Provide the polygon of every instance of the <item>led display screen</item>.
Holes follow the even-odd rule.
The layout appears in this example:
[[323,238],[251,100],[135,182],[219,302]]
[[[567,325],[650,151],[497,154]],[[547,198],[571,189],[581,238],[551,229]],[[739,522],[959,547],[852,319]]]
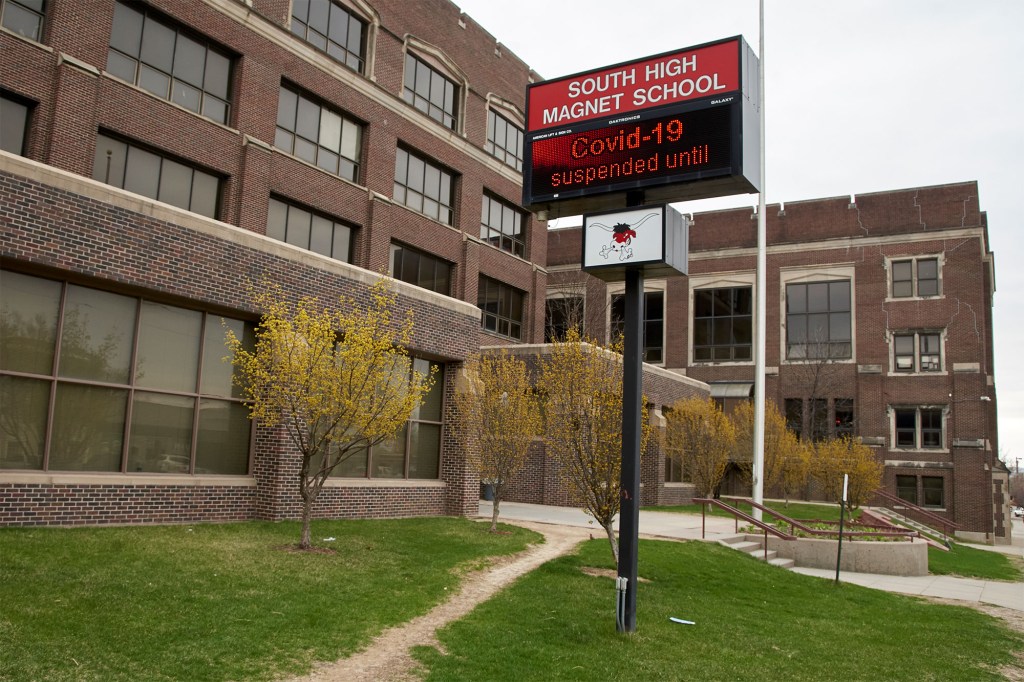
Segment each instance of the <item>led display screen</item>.
[[531,159],[526,181],[529,195],[534,203],[561,200],[586,194],[625,190],[636,187],[683,182],[729,174],[735,161],[733,148],[735,107],[730,105],[736,98],[728,97],[718,105],[686,111],[676,110],[647,117],[636,115],[613,125],[586,128],[582,126],[548,135],[540,134],[531,136]]

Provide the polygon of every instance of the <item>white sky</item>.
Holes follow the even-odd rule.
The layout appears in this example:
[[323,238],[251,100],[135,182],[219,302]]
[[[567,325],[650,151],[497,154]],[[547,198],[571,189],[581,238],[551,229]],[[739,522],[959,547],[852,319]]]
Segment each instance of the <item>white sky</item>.
[[[1024,159],[1024,36],[1024,1],[1012,0],[765,0],[766,132],[766,200],[771,203],[856,194],[972,180],[979,182],[980,206],[987,214],[996,269],[995,322],[995,359],[1001,455],[1013,470],[1017,459],[1024,468],[1024,360],[1013,349],[1024,337],[1024,311],[1014,295],[1024,292],[1024,234],[1018,233],[1014,207],[1024,196],[1024,178],[1016,165]],[[454,0],[468,14],[546,79],[742,34],[756,52],[759,46],[758,0],[522,0]],[[682,204],[686,212],[757,204],[756,194]]]

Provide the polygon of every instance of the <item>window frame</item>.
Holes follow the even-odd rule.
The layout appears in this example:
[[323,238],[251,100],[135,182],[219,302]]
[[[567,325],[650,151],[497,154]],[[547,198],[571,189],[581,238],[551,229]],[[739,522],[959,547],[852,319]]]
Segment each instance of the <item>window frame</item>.
[[[665,340],[667,331],[666,325],[667,288],[663,283],[649,287],[645,285],[643,296],[643,308],[641,320],[643,353],[643,362],[655,365],[664,365],[666,353]],[[614,344],[620,336],[624,335],[624,318],[615,314],[621,300],[623,309],[625,293],[621,287],[609,291],[608,308],[608,344]],[[660,296],[661,302],[659,318],[649,317],[651,296]],[[649,342],[656,335],[647,333],[660,326],[660,333],[657,337],[658,343],[654,344]],[[652,356],[655,350],[657,354],[656,359]]]
[[[46,0],[41,1],[42,10],[38,11],[26,5],[23,0],[2,0],[0,3],[0,26],[13,34],[30,41],[38,43],[43,43],[45,35],[46,25],[46,15],[49,2]],[[33,35],[28,35],[17,30],[7,25],[6,20],[9,18],[8,11],[10,7],[15,7],[26,15],[30,15],[37,20]]]
[[[11,129],[20,137],[20,145],[17,151],[12,148],[0,147],[6,151],[21,156],[26,156],[28,147],[29,137],[35,103],[5,90],[0,90],[0,109],[12,106],[24,109],[23,120],[18,130]],[[0,116],[0,126],[5,126],[7,121],[11,120],[12,113],[9,108],[4,116]]]
[[[442,51],[427,44],[414,40],[410,36],[407,40],[403,66],[402,83],[399,94],[400,98],[410,106],[445,128],[462,133],[465,105],[465,94],[468,87],[467,80]],[[445,85],[451,85],[451,109],[447,108]],[[441,88],[440,103],[434,100],[437,86]]]
[[[529,216],[524,214],[519,207],[495,194],[485,190],[482,196],[480,238],[484,243],[523,259],[527,259],[527,231],[529,223]],[[514,231],[510,234],[506,232],[506,216],[511,216],[514,223],[518,225],[518,236]],[[491,224],[497,213],[497,226]]]
[[[105,71],[112,76],[141,89],[160,99],[174,104],[188,111],[223,125],[229,125],[232,117],[232,83],[235,67],[235,56],[215,42],[194,31],[188,26],[144,7],[128,4],[119,0],[114,5],[114,21],[117,21],[118,7],[142,17],[138,32],[137,54],[131,54],[114,45],[115,38],[122,39],[128,34],[124,31],[117,32],[116,26],[112,26],[108,47]],[[174,34],[169,67],[145,61],[147,26],[149,21]],[[179,47],[185,45],[183,39],[204,48],[201,85],[183,79],[179,72],[176,76]],[[215,85],[206,83],[211,77],[209,53],[215,54],[226,62],[222,95],[213,89]],[[165,94],[161,94],[143,82],[146,73],[143,67],[166,80]],[[199,92],[197,108],[193,108],[186,102],[180,101],[175,94],[177,87]],[[124,60],[122,66],[127,67],[131,61],[133,73],[132,79],[127,78],[124,71],[111,63],[112,58]],[[207,106],[210,100],[223,106],[223,116],[214,116]]]
[[[341,262],[352,263],[352,256],[355,250],[355,241],[358,228],[347,222],[308,208],[277,195],[272,194],[268,201],[266,236]],[[331,222],[330,247],[331,254],[313,248],[315,233],[314,221],[318,219]],[[289,232],[293,226],[290,218],[292,211],[299,211],[310,216],[306,235],[305,244],[297,243],[298,239],[289,240]],[[275,212],[274,207],[275,202],[285,208],[284,224],[281,229],[282,236],[278,238],[276,225],[272,235],[271,219]],[[339,227],[347,231],[347,237],[348,245],[343,258],[336,256],[335,240],[338,235]]]
[[[528,296],[526,292],[481,273],[478,280],[477,306],[481,309],[481,327],[485,332],[516,340],[522,340],[524,335],[526,323],[525,318],[525,312]],[[485,306],[489,305],[490,298],[489,294],[492,289],[495,293],[495,298],[497,309],[490,312]],[[488,322],[493,318],[493,328],[488,328]],[[503,323],[507,331],[501,331]],[[518,319],[514,316],[518,310]]]
[[[523,168],[525,129],[523,125],[513,120],[493,106],[488,106],[487,111],[487,135],[484,147],[485,151],[506,165],[522,174]],[[508,149],[508,136],[510,130],[514,131],[514,135],[517,139],[514,143],[515,149]],[[504,140],[499,143],[497,135],[500,126],[505,132]]]
[[[46,410],[43,422],[42,457],[38,467],[6,470],[76,474],[227,476],[251,476],[253,463],[255,431],[246,411],[244,422],[247,429],[244,471],[225,473],[198,470],[203,405],[212,401],[238,406],[246,405],[244,397],[233,384],[228,395],[204,390],[209,336],[216,334],[225,318],[240,325],[247,343],[254,342],[254,324],[246,319],[225,316],[197,308],[190,308],[153,299],[5,269],[3,273],[41,280],[59,288],[56,304],[52,357],[46,372],[21,369],[0,369],[0,377],[38,382],[47,386]],[[62,388],[66,389],[107,390],[123,393],[124,409],[114,420],[120,422],[121,440],[117,457],[117,469],[71,469],[51,467]],[[131,306],[131,340],[125,344],[127,365],[123,378],[81,376],[63,363],[72,361],[64,354],[61,342],[73,311],[68,309],[72,286],[84,294],[123,299],[126,312]],[[143,344],[145,311],[152,307],[170,309],[200,316],[200,328],[194,339],[196,364],[191,388],[151,384],[143,370],[144,355],[139,352]],[[185,471],[159,470],[128,470],[133,458],[133,438],[142,438],[133,419],[137,406],[152,396],[191,401],[191,419],[188,449],[188,465]],[[166,460],[174,460],[168,455],[161,455]],[[223,347],[215,354],[220,357]]]
[[[892,257],[886,260],[888,280],[887,299],[893,301],[934,299],[943,297],[943,281],[944,259],[943,254],[927,254],[923,255]],[[920,274],[922,263],[934,263],[935,276],[922,278]],[[932,282],[934,287],[934,293],[921,293],[922,282]],[[900,288],[909,287],[908,294],[897,290],[897,284]],[[903,265],[908,267],[906,274],[900,271],[904,269]]]
[[[275,129],[274,148],[342,179],[359,184],[361,177],[365,124],[345,112],[282,82],[279,91],[278,108]],[[323,120],[330,115],[338,119],[337,149],[325,145]],[[313,107],[317,110],[315,139],[299,131],[305,126],[299,121],[305,107],[310,114]],[[343,151],[346,146],[346,131],[351,129],[355,139],[353,156],[344,155]],[[291,129],[282,123],[282,118],[290,118]],[[300,144],[311,153],[311,159],[307,157],[300,148]],[[333,163],[328,163],[331,156],[335,157]],[[345,169],[350,169],[350,174],[342,173]],[[294,106],[288,105],[288,101],[294,102]]]
[[[392,241],[390,246],[389,261],[389,275],[393,278],[424,289],[447,296],[451,296],[455,268],[454,264],[428,252],[398,241]],[[446,279],[447,285],[445,292],[434,288],[419,283],[424,279],[422,275],[423,271],[422,267],[425,261],[433,262],[435,274],[439,266],[447,269]],[[405,252],[416,255],[418,259],[416,270],[416,281],[412,281],[404,277],[405,267],[397,267],[396,259]],[[432,281],[437,281],[436,274]]]
[[[581,336],[586,332],[586,311],[587,299],[585,293],[581,291],[570,291],[557,287],[549,287],[546,293],[545,302],[544,343],[550,343],[563,340],[569,329],[570,318],[566,311],[570,310],[579,312],[580,332]],[[559,319],[555,320],[557,312]]]
[[[929,374],[941,374],[945,372],[945,354],[944,350],[945,336],[944,331],[919,331],[892,332],[891,372],[900,375]],[[923,359],[927,357],[937,357],[934,368],[927,368]],[[922,347],[930,344],[931,340],[935,342],[936,349],[932,353],[930,347],[927,351]],[[902,358],[905,366],[909,360],[909,367],[901,368],[899,363]],[[909,352],[905,349],[908,342],[910,346]]]
[[[223,189],[223,177],[216,173],[211,172],[192,163],[167,154],[163,152],[107,132],[101,129],[97,134],[94,158],[93,179],[108,185],[143,196],[154,201],[159,201],[196,214],[219,220],[221,212]],[[160,161],[156,179],[157,187],[157,196],[137,192],[135,188],[131,189],[125,188],[129,175],[130,154],[134,149],[138,154],[155,156]],[[165,163],[177,164],[192,171],[191,185],[189,191],[189,206],[184,206],[159,198],[165,175]],[[109,140],[113,146],[124,145],[124,159],[123,166],[120,170],[120,179],[118,183],[110,182],[109,170],[120,166],[107,166],[102,177],[97,177],[98,163],[101,159],[100,155],[102,150],[101,139]],[[213,215],[193,209],[193,201],[197,178],[197,173],[214,181],[213,194]],[[139,176],[132,176],[136,182],[140,182]],[[110,160],[114,157],[110,155],[106,158]]]
[[[940,452],[949,452],[946,442],[947,434],[947,409],[939,406],[908,406],[892,406],[890,419],[891,449],[898,450]],[[908,425],[908,417],[913,417],[913,426]],[[936,445],[929,445],[928,441],[935,441]],[[908,442],[908,435],[913,442]],[[938,426],[934,426],[937,420]]]
[[[371,42],[378,19],[360,3],[359,11],[347,3],[337,0],[330,0],[327,15],[326,33],[311,25],[309,19],[315,3],[323,4],[323,0],[293,1],[289,20],[291,33],[304,42],[356,73],[366,76],[370,73]],[[346,16],[347,29],[345,33],[346,43],[343,45],[330,37],[333,33],[331,26],[336,16],[334,12],[335,8]],[[356,52],[350,49],[348,44],[352,37],[351,21],[359,22],[360,51]],[[304,4],[306,11],[305,20],[301,19],[295,12]],[[314,33],[318,38],[322,38],[322,43],[310,39],[310,33]],[[355,67],[351,61],[356,61]],[[332,45],[337,47],[332,50]]]
[[[781,311],[786,324],[780,339],[784,361],[788,363],[841,362],[853,362],[856,356],[855,349],[855,292],[854,279],[851,272],[849,276],[836,276],[824,273],[800,278],[784,278],[781,284],[782,290]],[[827,308],[812,310],[808,302],[810,287],[826,285]],[[825,319],[828,327],[826,339],[810,341],[812,317]],[[849,339],[833,338],[833,317],[848,316]],[[833,286],[845,285],[849,291],[846,307],[833,309]],[[797,297],[794,293],[797,287],[803,287],[803,310],[791,310],[791,305]],[[791,337],[798,328],[797,319],[804,319],[804,341],[791,341]],[[811,347],[828,346],[827,354],[823,356],[811,356]],[[793,349],[798,346],[805,348],[803,354],[795,354]]]
[[[695,287],[692,291],[691,333],[692,337],[691,352],[694,364],[749,363],[753,362],[754,317],[753,312],[753,285],[736,285],[734,286]],[[747,344],[738,343],[720,344],[714,343],[716,320],[729,320],[730,338],[736,338],[735,329],[736,321],[745,319],[749,321],[750,340]],[[712,299],[711,311],[716,311],[715,301],[717,294],[726,291],[731,291],[730,314],[703,316],[698,317],[698,298],[710,293]],[[735,298],[742,289],[749,292],[750,311],[745,314],[736,314],[735,309]],[[700,323],[705,320],[710,320],[712,344],[699,344],[697,339]],[[723,348],[729,350],[729,358],[714,358],[716,350]],[[736,358],[736,350],[745,346],[749,352],[746,358]],[[710,357],[698,359],[698,349],[707,349]]]
[[[400,145],[396,149],[395,173],[392,199],[398,204],[438,222],[452,227],[456,225],[455,214],[456,182],[458,178],[456,174],[445,167]],[[415,178],[417,173],[412,171],[415,162],[423,165],[421,181],[418,188],[409,185],[410,176]],[[432,171],[438,174],[437,195],[427,194],[431,181],[429,177]],[[419,208],[409,201],[410,192],[420,197]],[[425,209],[428,201],[436,205],[436,214],[429,213]],[[447,197],[443,196],[446,183],[448,187]],[[442,220],[442,212],[447,213],[447,220]],[[404,178],[404,182],[398,181],[401,174]]]

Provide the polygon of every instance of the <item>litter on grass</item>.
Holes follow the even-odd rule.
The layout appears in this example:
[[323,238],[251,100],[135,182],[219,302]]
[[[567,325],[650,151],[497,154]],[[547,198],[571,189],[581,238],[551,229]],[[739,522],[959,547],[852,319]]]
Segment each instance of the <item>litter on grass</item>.
[[686,620],[674,617],[670,617],[669,620],[673,622],[683,624],[694,625],[695,623],[694,621]]

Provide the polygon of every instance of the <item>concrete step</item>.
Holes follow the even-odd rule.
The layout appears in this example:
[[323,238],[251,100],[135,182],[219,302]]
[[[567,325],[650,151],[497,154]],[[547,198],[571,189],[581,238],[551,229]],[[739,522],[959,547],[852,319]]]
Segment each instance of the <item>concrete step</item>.
[[794,560],[790,559],[777,557],[769,559],[768,563],[771,565],[787,569],[793,568],[795,564]]

